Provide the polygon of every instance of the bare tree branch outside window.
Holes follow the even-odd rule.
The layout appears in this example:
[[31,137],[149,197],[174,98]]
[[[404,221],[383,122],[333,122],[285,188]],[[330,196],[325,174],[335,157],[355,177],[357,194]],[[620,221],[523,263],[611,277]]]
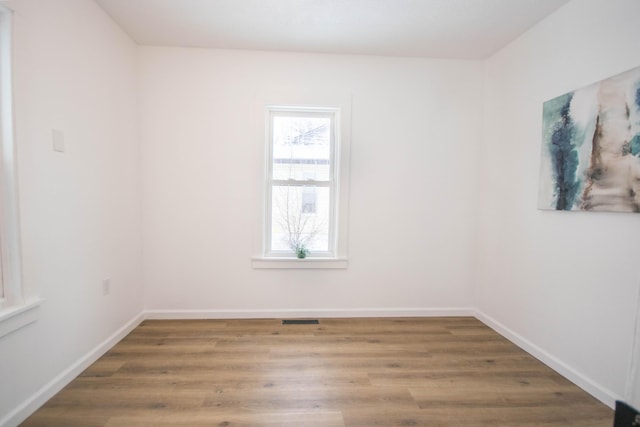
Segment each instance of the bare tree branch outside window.
[[312,213],[305,213],[303,209],[301,188],[287,186],[274,189],[277,193],[274,198],[275,206],[278,217],[274,218],[282,229],[286,231],[284,238],[289,248],[294,251],[298,248],[303,246],[307,248],[317,235],[326,229],[326,223],[318,218],[318,216]]

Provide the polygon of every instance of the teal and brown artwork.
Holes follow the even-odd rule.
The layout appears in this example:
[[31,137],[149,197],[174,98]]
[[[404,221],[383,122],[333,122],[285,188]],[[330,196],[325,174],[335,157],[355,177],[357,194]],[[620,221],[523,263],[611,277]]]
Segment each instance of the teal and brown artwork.
[[625,212],[640,212],[640,66],[583,88],[557,97],[543,104],[543,139],[538,208],[542,209]]

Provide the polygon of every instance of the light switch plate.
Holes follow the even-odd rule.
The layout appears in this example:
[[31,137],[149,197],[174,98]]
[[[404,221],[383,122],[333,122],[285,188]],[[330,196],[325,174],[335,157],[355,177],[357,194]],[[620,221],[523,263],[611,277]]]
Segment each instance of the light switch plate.
[[53,150],[57,152],[64,152],[65,150],[64,135],[63,131],[62,131],[54,129],[52,130],[53,146]]

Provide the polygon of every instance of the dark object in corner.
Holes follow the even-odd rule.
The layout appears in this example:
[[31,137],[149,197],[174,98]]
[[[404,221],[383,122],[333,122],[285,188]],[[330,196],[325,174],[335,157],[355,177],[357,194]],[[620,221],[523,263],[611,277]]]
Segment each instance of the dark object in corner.
[[319,321],[315,319],[289,319],[285,320],[282,320],[282,324],[284,325],[299,324],[319,324]]
[[615,416],[614,423],[613,427],[640,427],[640,412],[625,403],[620,401],[616,401]]

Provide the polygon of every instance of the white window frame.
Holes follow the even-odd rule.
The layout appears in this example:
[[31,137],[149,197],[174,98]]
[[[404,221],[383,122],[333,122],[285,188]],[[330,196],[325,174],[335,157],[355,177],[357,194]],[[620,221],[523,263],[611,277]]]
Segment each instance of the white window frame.
[[[351,96],[316,95],[317,103],[301,102],[278,103],[261,100],[257,102],[258,115],[260,123],[257,128],[262,130],[259,134],[265,148],[264,165],[263,209],[260,213],[260,239],[255,246],[259,255],[252,256],[252,268],[311,269],[348,269],[347,246],[349,186]],[[272,114],[293,114],[325,114],[333,116],[332,125],[333,140],[330,164],[331,168],[330,197],[330,212],[329,253],[312,253],[304,259],[298,259],[292,252],[278,253],[271,251],[271,188],[276,181],[272,179],[273,156],[271,132]],[[310,180],[292,180],[288,185],[298,185],[306,181],[310,185],[319,186],[320,181]],[[323,99],[332,99],[328,102],[321,103]]]
[[[274,186],[306,186],[318,188],[325,187],[329,189],[330,199],[329,223],[328,228],[328,252],[313,251],[312,257],[336,258],[337,247],[336,236],[337,208],[336,204],[339,178],[336,173],[337,154],[340,144],[338,133],[339,108],[321,108],[278,106],[267,106],[267,127],[268,131],[267,144],[267,153],[266,197],[265,202],[266,210],[264,230],[264,239],[265,245],[264,249],[265,257],[286,257],[291,258],[291,251],[271,251],[272,241],[271,231],[272,217],[272,191]],[[302,179],[295,179],[279,180],[273,179],[273,124],[275,117],[305,117],[330,118],[330,153],[329,164],[330,168],[328,180]]]
[[1,337],[36,320],[37,314],[35,309],[39,307],[41,300],[29,296],[23,284],[21,254],[20,223],[19,219],[16,148],[14,129],[13,89],[12,68],[12,27],[13,11],[0,3],[0,252],[0,259],[2,274],[2,291],[0,295],[0,337]]

